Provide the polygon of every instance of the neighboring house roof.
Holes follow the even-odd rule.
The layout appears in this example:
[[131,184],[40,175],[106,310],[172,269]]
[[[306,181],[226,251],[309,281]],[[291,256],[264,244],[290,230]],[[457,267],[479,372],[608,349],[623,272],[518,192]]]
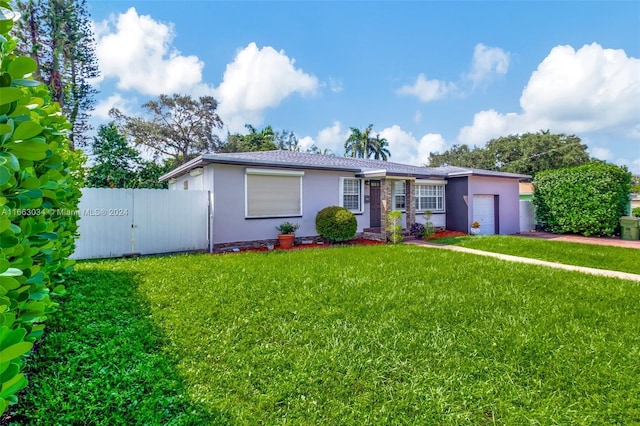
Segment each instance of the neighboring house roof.
[[519,185],[519,193],[522,194],[533,194],[534,191],[533,184],[529,182],[520,182]]
[[193,169],[213,163],[271,167],[348,171],[364,176],[404,176],[420,178],[442,178],[475,175],[527,179],[531,176],[508,173],[448,166],[433,168],[416,166],[379,160],[344,157],[282,150],[272,151],[227,153],[203,154],[162,176],[159,180],[166,180],[183,175]]

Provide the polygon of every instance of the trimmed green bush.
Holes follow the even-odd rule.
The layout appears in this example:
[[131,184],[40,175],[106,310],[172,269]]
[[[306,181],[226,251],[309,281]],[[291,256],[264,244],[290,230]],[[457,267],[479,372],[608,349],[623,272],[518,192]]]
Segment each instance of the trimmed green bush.
[[556,233],[573,233],[585,235],[612,235],[619,226],[619,219],[627,210],[630,189],[631,175],[626,168],[604,163],[591,163],[578,167],[544,171],[536,174],[534,185],[534,194],[533,201],[536,208],[536,216],[538,224],[548,231]]
[[640,207],[637,207],[632,209],[632,216],[636,217],[640,217]]
[[36,62],[28,57],[18,57],[14,52],[16,41],[8,34],[12,27],[14,14],[7,3],[0,3],[0,268],[0,415],[11,404],[17,402],[16,393],[28,384],[22,372],[24,357],[31,349],[35,340],[42,335],[46,318],[57,306],[50,296],[64,291],[63,282],[73,263],[68,258],[74,249],[74,240],[77,234],[78,203],[82,178],[82,154],[69,149],[68,133],[71,127],[67,120],[60,112],[59,104],[52,102],[48,88],[30,77],[36,69]]
[[316,215],[316,230],[321,237],[333,242],[338,242],[353,239],[357,230],[357,221],[353,213],[343,207],[331,206],[323,209]]

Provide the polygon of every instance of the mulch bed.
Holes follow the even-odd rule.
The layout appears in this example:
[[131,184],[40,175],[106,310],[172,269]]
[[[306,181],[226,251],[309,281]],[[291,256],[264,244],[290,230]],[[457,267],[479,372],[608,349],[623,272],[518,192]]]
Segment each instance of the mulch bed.
[[442,231],[437,231],[435,234],[428,238],[428,240],[435,240],[441,238],[454,237],[463,236],[467,236],[468,234],[463,232],[455,231],[451,231],[446,230]]

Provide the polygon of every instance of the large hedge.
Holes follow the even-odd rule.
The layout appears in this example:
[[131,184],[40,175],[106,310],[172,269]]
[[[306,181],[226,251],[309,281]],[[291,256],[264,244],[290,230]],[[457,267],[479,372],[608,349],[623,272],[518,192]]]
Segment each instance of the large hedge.
[[330,206],[323,209],[317,214],[315,222],[316,224],[316,230],[321,237],[333,242],[338,242],[353,239],[357,230],[357,220],[352,212],[342,207],[334,206]]
[[78,204],[82,179],[82,155],[69,149],[68,133],[71,127],[57,103],[52,102],[48,88],[30,77],[36,69],[36,62],[28,57],[19,57],[14,52],[16,41],[9,35],[15,16],[8,4],[0,1],[0,332],[0,414],[6,411],[8,405],[17,401],[15,394],[28,384],[22,372],[25,356],[43,332],[45,319],[57,306],[51,295],[64,292],[63,281],[73,264],[68,258],[74,249],[74,239],[77,233]]
[[536,217],[538,224],[548,231],[556,233],[573,233],[585,235],[612,235],[619,226],[619,220],[627,211],[628,198],[630,191],[631,175],[626,168],[604,163],[592,163],[577,167],[539,172],[535,177],[533,202],[536,208]]

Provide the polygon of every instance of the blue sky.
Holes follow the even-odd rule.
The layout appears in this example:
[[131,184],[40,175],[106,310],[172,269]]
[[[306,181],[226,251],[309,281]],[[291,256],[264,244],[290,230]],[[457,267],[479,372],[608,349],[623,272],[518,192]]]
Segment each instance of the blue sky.
[[185,93],[193,96],[212,95],[220,102],[219,111],[227,132],[244,132],[244,123],[295,131],[304,147],[314,144],[340,155],[350,127],[364,128],[369,124],[390,142],[391,161],[424,164],[430,151],[442,151],[461,143],[482,146],[492,138],[541,129],[579,135],[593,156],[640,171],[640,2],[592,1],[540,2],[386,2],[326,1],[305,2],[133,1],[88,1],[89,11],[95,25],[98,56],[102,75],[97,84],[100,91],[94,124],[108,122],[107,110],[114,105],[129,114],[141,114],[141,104],[162,94]]

